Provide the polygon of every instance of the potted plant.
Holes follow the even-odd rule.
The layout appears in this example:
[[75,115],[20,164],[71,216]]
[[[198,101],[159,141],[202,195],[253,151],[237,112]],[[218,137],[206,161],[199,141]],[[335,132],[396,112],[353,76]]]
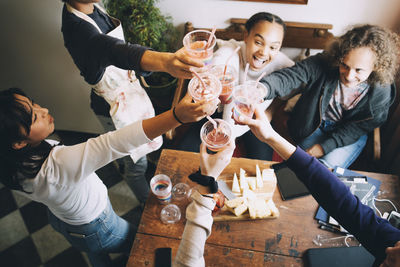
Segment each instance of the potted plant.
[[[180,35],[178,29],[173,26],[171,17],[163,15],[156,5],[158,0],[104,0],[104,4],[109,14],[121,20],[124,30],[125,40],[131,43],[139,44],[161,52],[175,52],[177,49]],[[152,100],[157,113],[167,110],[172,102],[173,94],[176,88],[177,79],[166,73],[154,73],[146,78],[139,77],[142,85],[145,89]]]

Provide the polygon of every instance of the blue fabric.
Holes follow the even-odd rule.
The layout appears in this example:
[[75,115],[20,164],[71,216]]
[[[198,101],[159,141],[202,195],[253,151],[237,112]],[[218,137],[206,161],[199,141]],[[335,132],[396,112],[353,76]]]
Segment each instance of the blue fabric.
[[129,254],[134,238],[137,229],[120,217],[116,215],[109,201],[105,209],[97,218],[88,224],[80,225],[71,225],[66,223],[59,219],[48,210],[49,221],[53,228],[64,236],[71,244],[74,247],[81,251],[87,252],[90,261],[93,266],[111,266],[112,263],[108,253],[122,253]]
[[377,217],[372,209],[368,206],[362,204],[359,199],[350,192],[348,187],[341,182],[338,178],[316,159],[305,152],[298,146],[296,150],[287,161],[287,165],[295,172],[297,176],[305,185],[318,203],[348,231],[355,236],[370,253],[375,256],[377,263],[381,263],[386,257],[385,248],[394,246],[396,242],[400,240],[400,231],[392,226],[387,220]]
[[137,198],[141,203],[145,203],[149,194],[150,190],[149,183],[146,179],[145,175],[147,168],[148,164],[146,156],[142,157],[134,164],[131,157],[127,156],[127,157],[122,158],[124,163],[124,171],[123,175],[125,180],[130,188]]
[[[355,143],[345,146],[336,148],[330,152],[319,159],[323,164],[330,168],[334,168],[338,166],[343,168],[347,168],[355,161],[362,151],[367,141],[367,135],[363,135]],[[303,149],[308,149],[313,145],[322,143],[325,139],[329,138],[329,132],[336,130],[336,123],[332,121],[322,121],[320,127],[310,136],[301,141],[298,145]]]

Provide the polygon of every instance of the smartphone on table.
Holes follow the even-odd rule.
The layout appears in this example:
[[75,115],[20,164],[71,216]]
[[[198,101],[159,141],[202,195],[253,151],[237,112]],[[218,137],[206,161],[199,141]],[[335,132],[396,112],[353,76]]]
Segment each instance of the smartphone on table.
[[170,267],[172,266],[171,249],[170,247],[165,247],[161,248],[157,248],[155,251],[155,267]]

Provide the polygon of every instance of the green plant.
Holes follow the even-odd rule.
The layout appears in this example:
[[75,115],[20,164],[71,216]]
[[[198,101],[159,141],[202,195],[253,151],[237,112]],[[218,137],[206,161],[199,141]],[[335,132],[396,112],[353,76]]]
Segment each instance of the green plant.
[[179,32],[172,23],[172,17],[163,15],[156,5],[158,0],[104,0],[104,4],[109,14],[121,20],[124,30],[125,37],[128,42],[149,47],[157,51],[164,52],[175,52],[177,48],[179,36]]
[[[179,30],[173,26],[171,17],[163,15],[157,6],[155,5],[159,0],[103,0],[108,13],[112,16],[118,18],[121,22],[124,29],[124,33],[126,41],[148,47],[160,52],[175,52],[178,47],[178,42],[181,40]],[[146,78],[140,77],[141,84],[148,94],[152,102],[157,114],[167,110],[170,108],[176,85],[177,79],[167,73],[161,72],[155,72]]]

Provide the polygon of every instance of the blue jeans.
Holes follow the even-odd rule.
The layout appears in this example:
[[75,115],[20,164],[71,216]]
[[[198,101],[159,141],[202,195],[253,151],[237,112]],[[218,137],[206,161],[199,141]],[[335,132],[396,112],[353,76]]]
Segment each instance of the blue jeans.
[[[367,135],[362,135],[355,143],[345,146],[336,148],[330,152],[319,159],[323,164],[329,168],[333,168],[337,166],[344,168],[347,168],[355,161],[362,151],[366,143],[367,139]],[[302,140],[298,145],[303,149],[307,149],[315,144],[321,143],[324,139],[328,138],[329,132],[335,129],[335,122],[327,121],[322,121],[320,127],[310,136]]]
[[108,253],[122,253],[129,254],[134,238],[137,229],[119,216],[117,216],[112,208],[110,201],[108,199],[108,203],[105,209],[98,217],[88,224],[78,225],[71,225],[66,223],[59,219],[48,210],[49,221],[53,228],[64,236],[69,241],[71,245],[79,250],[87,253],[91,264],[95,267],[112,266],[112,263]]
[[146,178],[145,175],[147,168],[148,164],[146,156],[142,157],[134,164],[130,156],[122,158],[125,166],[123,176],[126,182],[136,197],[141,203],[145,203],[149,194],[150,190],[149,183]]

